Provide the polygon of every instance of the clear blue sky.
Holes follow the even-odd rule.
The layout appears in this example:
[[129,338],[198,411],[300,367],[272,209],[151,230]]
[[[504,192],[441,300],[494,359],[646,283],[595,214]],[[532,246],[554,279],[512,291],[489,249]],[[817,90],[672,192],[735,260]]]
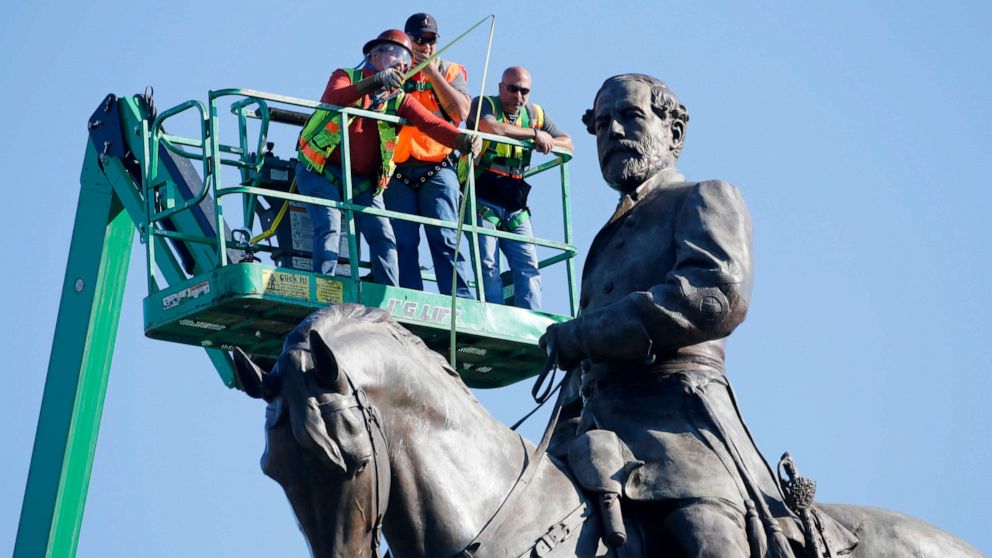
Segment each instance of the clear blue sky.
[[[664,78],[689,108],[691,119],[680,169],[692,179],[726,178],[740,187],[754,217],[757,279],[749,318],[729,342],[728,373],[738,392],[745,417],[769,460],[790,449],[803,472],[817,479],[822,501],[861,503],[900,510],[935,523],[991,554],[992,471],[989,288],[992,265],[987,218],[990,194],[989,7],[985,2],[638,2],[623,10],[599,2],[489,3],[498,16],[488,93],[493,93],[499,69],[522,63],[534,74],[533,97],[574,137],[577,150],[572,170],[578,245],[584,251],[616,201],[599,176],[592,140],[578,120],[604,78],[632,70]],[[0,21],[0,90],[4,143],[0,150],[6,194],[1,229],[8,248],[0,280],[4,318],[0,338],[8,369],[0,418],[5,446],[0,466],[0,554],[12,550],[47,364],[77,197],[87,118],[106,93],[133,94],[153,83],[160,109],[227,87],[245,87],[317,99],[332,69],[357,63],[363,42],[421,9],[436,14],[444,38],[452,38],[488,13],[476,4],[264,2],[93,2],[14,2]],[[279,485],[263,476],[257,464],[263,448],[262,405],[222,386],[201,350],[148,340],[142,334],[143,263],[135,249],[78,553],[79,557],[307,555]],[[494,414],[509,422],[529,408],[528,385],[479,395]],[[452,49],[450,58],[468,66],[473,95],[480,89],[486,37],[482,30]],[[552,236],[556,202],[549,187],[539,188],[532,199],[540,232]],[[547,306],[561,311],[566,298],[551,276],[546,287]],[[538,438],[544,419],[536,419],[526,433]],[[288,131],[275,150],[289,157]]]

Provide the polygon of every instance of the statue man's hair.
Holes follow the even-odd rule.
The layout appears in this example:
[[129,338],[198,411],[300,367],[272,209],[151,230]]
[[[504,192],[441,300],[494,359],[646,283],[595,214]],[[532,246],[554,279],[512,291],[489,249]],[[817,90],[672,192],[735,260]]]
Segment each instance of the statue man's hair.
[[[663,120],[670,118],[674,121],[682,121],[683,127],[687,126],[689,115],[686,108],[664,82],[651,76],[637,73],[630,73],[613,76],[604,81],[597,93],[593,104],[593,108],[586,110],[582,118],[583,123],[590,134],[596,135],[595,109],[596,103],[603,91],[613,84],[628,81],[636,81],[644,83],[650,87],[651,95],[651,109]],[[681,147],[680,145],[674,156],[678,157]]]

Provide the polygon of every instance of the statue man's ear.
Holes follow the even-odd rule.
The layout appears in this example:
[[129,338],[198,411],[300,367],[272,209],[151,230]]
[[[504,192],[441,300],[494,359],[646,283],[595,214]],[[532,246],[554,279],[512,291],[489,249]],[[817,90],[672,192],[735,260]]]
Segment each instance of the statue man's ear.
[[582,123],[585,125],[588,132],[593,135],[596,135],[595,120],[595,115],[593,109],[587,109],[584,113],[581,119]]
[[333,352],[323,339],[318,331],[310,331],[309,340],[311,356],[314,362],[314,370],[315,378],[320,385],[336,393],[347,393],[347,383],[340,371],[338,363]]
[[673,148],[682,144],[684,140],[685,127],[685,123],[680,120],[674,120],[672,124],[672,130]]

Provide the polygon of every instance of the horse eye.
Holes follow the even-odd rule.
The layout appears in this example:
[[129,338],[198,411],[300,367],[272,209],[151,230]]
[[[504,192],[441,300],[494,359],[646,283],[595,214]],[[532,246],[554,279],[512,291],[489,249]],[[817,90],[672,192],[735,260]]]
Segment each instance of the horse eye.
[[367,467],[368,463],[368,459],[364,459],[358,464],[353,473],[353,476],[356,476],[362,473]]

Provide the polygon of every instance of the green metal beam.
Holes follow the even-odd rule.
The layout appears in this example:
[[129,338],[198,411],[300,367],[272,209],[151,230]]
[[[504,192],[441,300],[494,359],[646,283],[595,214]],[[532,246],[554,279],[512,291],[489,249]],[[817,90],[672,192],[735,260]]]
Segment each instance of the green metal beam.
[[97,440],[134,234],[134,225],[98,165],[98,155],[92,144],[88,144],[81,179],[81,188],[42,404],[14,552],[15,558],[74,555],[76,548]]

